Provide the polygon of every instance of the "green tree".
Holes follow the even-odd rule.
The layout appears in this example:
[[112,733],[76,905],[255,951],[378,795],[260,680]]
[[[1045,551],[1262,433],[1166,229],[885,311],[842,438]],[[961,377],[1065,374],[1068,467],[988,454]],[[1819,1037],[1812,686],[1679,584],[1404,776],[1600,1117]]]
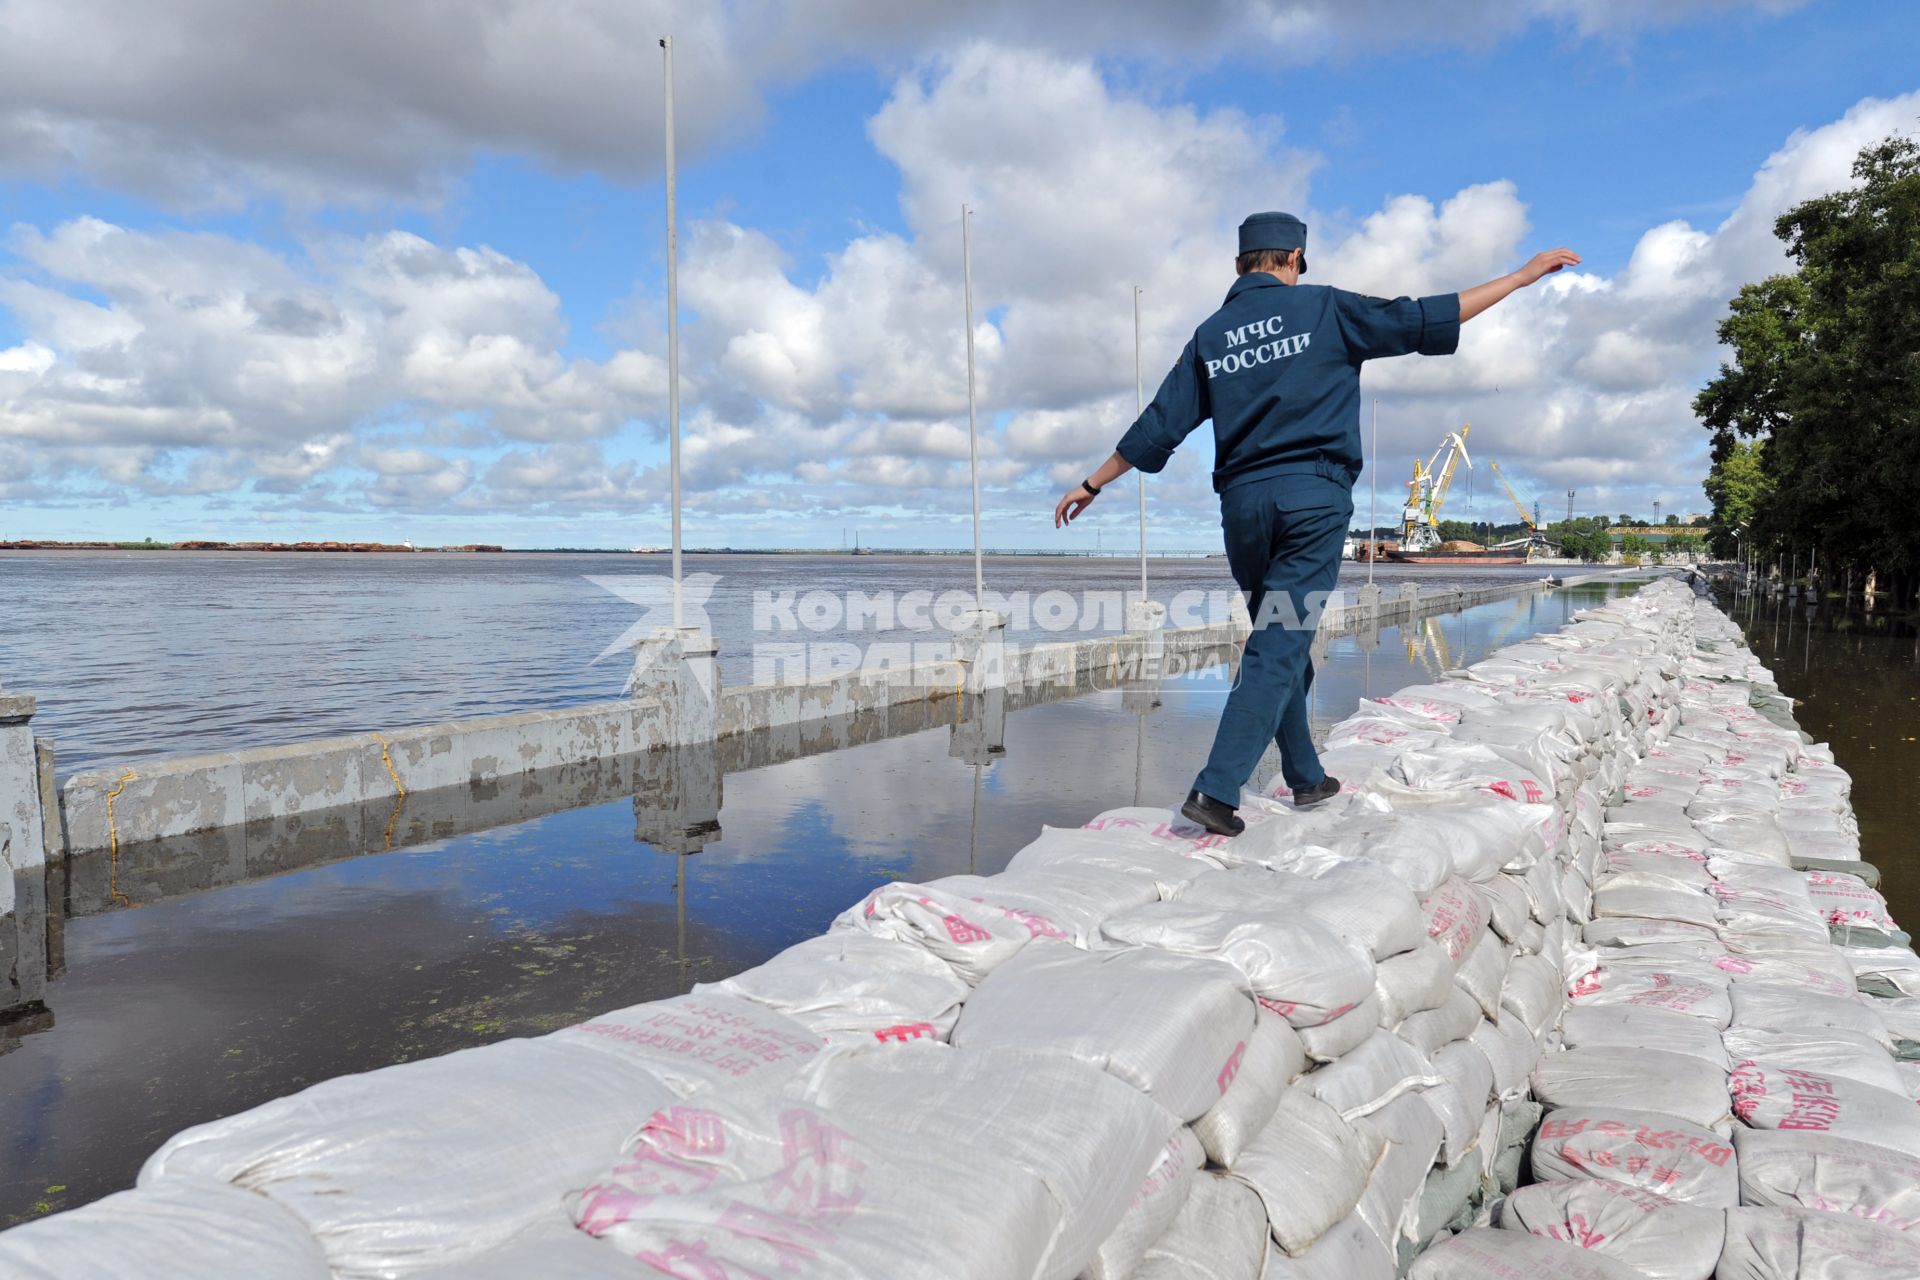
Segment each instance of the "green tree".
[[1679,515],[1675,513],[1669,513],[1665,518],[1664,523],[1666,527],[1678,527],[1681,523]]
[[[1718,332],[1735,356],[1695,399],[1696,412],[1715,440],[1707,494],[1716,504],[1709,530],[1716,554],[1730,554],[1743,494],[1751,499],[1746,536],[1771,556],[1818,544],[1824,562],[1836,569],[1877,570],[1898,605],[1911,603],[1920,575],[1920,469],[1910,464],[1920,453],[1920,143],[1896,137],[1862,150],[1853,167],[1854,186],[1796,205],[1775,223],[1797,269],[1741,288]],[[1766,444],[1752,456],[1762,481],[1756,487],[1741,476],[1733,449],[1747,440]]]
[[1708,544],[1714,555],[1729,559],[1738,554],[1743,539],[1754,536],[1753,525],[1761,509],[1770,497],[1771,482],[1764,465],[1765,440],[1744,441],[1730,439],[1716,443],[1713,462],[1703,486],[1712,505],[1707,528]]
[[1651,552],[1654,544],[1640,535],[1630,533],[1623,536],[1620,548],[1622,562],[1631,565],[1639,565]]

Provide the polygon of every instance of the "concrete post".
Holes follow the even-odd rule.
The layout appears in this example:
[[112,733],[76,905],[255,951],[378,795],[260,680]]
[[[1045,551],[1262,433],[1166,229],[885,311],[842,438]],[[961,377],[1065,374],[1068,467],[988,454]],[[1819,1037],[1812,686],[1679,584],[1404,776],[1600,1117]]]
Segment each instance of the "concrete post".
[[49,981],[64,972],[64,928],[66,916],[68,853],[63,811],[56,782],[54,743],[49,739],[35,739],[39,785],[43,818],[43,843],[46,861],[47,926],[46,930],[47,974]]
[[1408,620],[1412,619],[1418,614],[1420,591],[1418,585],[1413,582],[1409,581],[1401,584],[1398,599],[1401,606],[1405,612]]
[[31,695],[0,692],[0,1017],[35,1007],[44,999],[47,973],[46,935],[45,820],[41,791],[39,762],[30,725],[37,704]]
[[633,804],[636,839],[666,853],[694,855],[722,836],[719,816],[723,803],[723,771],[714,742],[708,741],[648,752],[636,758]]
[[712,742],[716,736],[716,706],[721,684],[716,642],[710,635],[695,628],[659,628],[635,646],[635,665],[626,690],[634,697],[656,697],[662,701],[666,714],[666,744],[673,747]]
[[1127,669],[1123,670],[1123,681],[1132,682],[1157,680],[1163,669],[1165,653],[1165,630],[1166,608],[1160,601],[1130,601],[1126,607],[1125,622]]
[[970,696],[1006,687],[1005,629],[1008,619],[1005,615],[993,610],[977,609],[961,615],[953,632],[953,657],[965,668],[964,691]]
[[987,765],[1005,755],[1005,689],[995,688],[968,697],[966,716],[950,727],[949,758],[975,765]]

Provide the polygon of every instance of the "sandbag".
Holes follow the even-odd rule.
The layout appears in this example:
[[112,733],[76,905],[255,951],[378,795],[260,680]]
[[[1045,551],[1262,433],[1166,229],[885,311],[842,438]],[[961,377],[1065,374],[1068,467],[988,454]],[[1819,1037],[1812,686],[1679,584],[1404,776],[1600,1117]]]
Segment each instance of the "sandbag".
[[1837,1214],[1781,1207],[1743,1207],[1728,1212],[1726,1243],[1716,1276],[1721,1280],[1909,1280],[1920,1275],[1920,1241],[1909,1234]]
[[974,902],[1005,912],[1025,925],[1032,938],[1063,941],[1082,948],[1097,944],[1101,924],[1112,915],[1161,898],[1158,881],[1147,873],[1086,866],[1041,868],[992,876],[956,875],[929,882],[928,887],[959,894]]
[[1714,1132],[1663,1114],[1625,1108],[1570,1108],[1550,1112],[1542,1121],[1530,1147],[1534,1175],[1541,1180],[1595,1178],[1623,1183],[1681,1202],[1723,1208],[1738,1204],[1738,1182],[1732,1144]]
[[972,1153],[1007,1163],[1038,1180],[1054,1203],[1058,1227],[1040,1274],[1066,1280],[1117,1227],[1173,1141],[1178,1141],[1177,1162],[1190,1160],[1195,1146],[1169,1113],[1135,1088],[1063,1054],[1012,1049],[963,1049],[925,1042],[894,1049],[873,1048],[833,1055],[791,1088],[838,1125],[880,1126],[964,1166]]
[[1509,1100],[1526,1094],[1531,1074],[1541,1055],[1540,1047],[1531,1031],[1515,1017],[1497,1023],[1483,1020],[1471,1033],[1468,1042],[1487,1062],[1495,1092],[1500,1099]]
[[1735,1131],[1741,1198],[1743,1204],[1802,1208],[1844,1214],[1894,1229],[1910,1232],[1920,1226],[1920,1158],[1875,1145],[1817,1132],[1751,1129]]
[[1243,868],[1208,873],[1195,879],[1180,896],[1180,903],[1234,909],[1256,906],[1270,914],[1315,920],[1336,934],[1361,946],[1375,960],[1409,951],[1425,940],[1424,921],[1417,898],[1391,872],[1368,862],[1356,860],[1334,864],[1312,877],[1285,872]]
[[1445,1002],[1455,965],[1441,947],[1424,937],[1420,946],[1377,963],[1375,990],[1379,998],[1380,1022],[1385,1025],[1396,1025],[1414,1013],[1439,1007]]
[[1735,1026],[1723,1033],[1723,1042],[1732,1060],[1759,1060],[1778,1066],[1809,1070],[1852,1080],[1894,1093],[1905,1093],[1905,1088],[1889,1051],[1867,1037],[1829,1028],[1797,1030],[1759,1030]]
[[1274,1240],[1286,1254],[1302,1254],[1356,1208],[1384,1147],[1384,1139],[1373,1131],[1356,1128],[1298,1084],[1285,1093],[1270,1124],[1242,1154],[1230,1173],[1254,1190],[1264,1204]]
[[1143,948],[1104,952],[1040,946],[1016,956],[985,979],[967,1002],[951,1037],[955,1047],[1005,1046],[1064,1054],[1101,1068],[1157,1100],[1185,1122],[1201,1116],[1222,1097],[1254,1028],[1255,1008],[1238,971],[1222,962]]
[[1682,1203],[1624,1184],[1600,1180],[1578,1179],[1535,1184],[1517,1189],[1503,1203],[1499,1225],[1588,1249],[1626,1263],[1649,1280],[1709,1280],[1719,1260],[1725,1236],[1725,1214],[1722,1210]]
[[[1304,1052],[1314,1063],[1330,1063],[1350,1053],[1378,1030],[1383,1023],[1378,993],[1370,992],[1359,1004],[1327,1022],[1300,1028],[1298,1033]],[[1262,1000],[1262,1008],[1284,1017],[1298,1012],[1296,1007],[1287,1003]]]
[[[708,1088],[764,1082],[789,1075],[818,1059],[825,1047],[825,1036],[766,1005],[708,987],[687,995],[611,1011],[536,1041],[605,1054],[640,1067],[684,1095]],[[933,1038],[924,1026],[912,1026],[884,1038],[888,1042]]]
[[1270,1248],[1265,1210],[1254,1190],[1236,1179],[1202,1171],[1194,1180],[1187,1201],[1166,1232],[1146,1250],[1131,1280],[1259,1280]]
[[1491,929],[1483,929],[1480,936],[1460,962],[1454,981],[1472,996],[1483,1014],[1491,1019],[1499,1015],[1501,990],[1507,970],[1509,957],[1506,946]]
[[1444,1004],[1438,1009],[1425,1011],[1411,1016],[1402,1022],[1394,1031],[1421,1052],[1431,1054],[1446,1044],[1469,1036],[1482,1020],[1482,1014],[1474,998],[1455,986]]
[[1534,1096],[1550,1108],[1627,1108],[1660,1112],[1706,1128],[1727,1129],[1731,1123],[1726,1074],[1696,1057],[1655,1051],[1607,1047],[1572,1049],[1545,1056],[1532,1074]]
[[1119,1222],[1080,1273],[1081,1280],[1127,1280],[1138,1273],[1144,1254],[1170,1227],[1185,1206],[1196,1176],[1207,1158],[1191,1129],[1180,1127],[1155,1160]]
[[1404,1095],[1360,1121],[1357,1127],[1374,1129],[1386,1143],[1384,1154],[1374,1169],[1356,1210],[1375,1236],[1397,1256],[1412,1219],[1417,1200],[1436,1161],[1444,1139],[1442,1123],[1417,1095]]
[[1441,1084],[1442,1078],[1426,1056],[1389,1031],[1379,1030],[1360,1046],[1338,1060],[1306,1075],[1300,1085],[1351,1121],[1373,1113],[1410,1090]]
[[351,1277],[400,1275],[483,1253],[552,1213],[568,1190],[582,1185],[614,1159],[623,1141],[649,1114],[678,1102],[676,1091],[632,1059],[591,1045],[549,1039],[513,1040],[329,1081],[231,1117],[186,1129],[149,1156],[138,1177],[143,1189],[174,1183],[229,1183],[272,1200],[304,1222],[338,1275]]
[[1577,1005],[1566,1009],[1561,1020],[1561,1033],[1567,1048],[1601,1048],[1644,1049],[1699,1058],[1724,1073],[1730,1066],[1722,1035],[1710,1022],[1669,1010],[1621,1004],[1617,1005]]
[[[1098,1243],[1092,1240],[1070,1269],[1042,1270],[1062,1229],[1061,1206],[1040,1178],[989,1148],[952,1149],[900,1130],[896,1120],[839,1114],[778,1091],[733,1090],[703,1100],[703,1106],[658,1111],[634,1136],[621,1159],[569,1201],[580,1228],[667,1274],[778,1275],[800,1259],[812,1275],[847,1277],[897,1275],[903,1242],[910,1242],[915,1271],[958,1280],[1002,1280],[1009,1276],[1071,1276]],[[1141,1167],[1126,1170],[1129,1187],[1137,1185]]]
[[[1208,849],[1225,843],[1226,837],[1214,836],[1164,810],[1109,810],[1104,828],[1067,829],[1044,827],[1040,836],[1011,856],[1004,870],[1008,874],[1055,868],[1069,873],[1086,868],[1149,878],[1158,886],[1162,897],[1174,897],[1199,876],[1218,868],[1220,864],[1210,859]],[[1131,818],[1118,815],[1151,815]]]
[[200,1280],[228,1276],[259,1280],[331,1280],[332,1273],[321,1248],[298,1218],[271,1199],[231,1185],[183,1178],[110,1195],[83,1207],[30,1222],[0,1234],[0,1274],[11,1280]]
[[1892,1041],[1884,1022],[1864,997],[1837,998],[1815,994],[1781,984],[1743,981],[1732,989],[1732,1026],[1768,1030],[1795,1030],[1830,1029],[1869,1039],[1891,1051]]
[[1393,1251],[1379,1239],[1356,1211],[1329,1229],[1310,1247],[1295,1257],[1279,1249],[1270,1251],[1261,1280],[1395,1280],[1396,1260]]
[[413,1274],[412,1280],[626,1280],[658,1280],[659,1273],[611,1244],[579,1230],[563,1207],[557,1205],[550,1216],[498,1246],[462,1262]]
[[1415,1260],[1408,1274],[1409,1280],[1487,1280],[1492,1277],[1532,1280],[1646,1280],[1634,1267],[1605,1255],[1529,1233],[1484,1227],[1476,1228],[1436,1245]]
[[696,993],[715,991],[765,1004],[829,1040],[884,1041],[949,1034],[969,989],[948,964],[917,945],[853,931],[836,931],[804,940],[763,964],[708,987],[696,987]]
[[1421,901],[1429,937],[1441,946],[1457,967],[1486,929],[1486,907],[1465,880],[1456,877],[1448,880]]
[[1499,1006],[1503,1015],[1510,1013],[1519,1019],[1536,1040],[1558,1020],[1566,1000],[1557,968],[1542,957],[1522,955],[1513,959],[1509,965],[1499,995]]
[[1208,1111],[1193,1123],[1193,1130],[1207,1157],[1222,1168],[1231,1168],[1241,1151],[1268,1125],[1286,1088],[1307,1068],[1307,1056],[1299,1035],[1278,1015],[1261,1008],[1254,1031],[1223,1095]]
[[1460,1041],[1442,1048],[1432,1059],[1432,1071],[1441,1078],[1439,1084],[1421,1091],[1418,1096],[1441,1122],[1443,1132],[1439,1148],[1439,1163],[1450,1168],[1463,1157],[1476,1139],[1494,1087],[1493,1071],[1485,1056],[1468,1041]]
[[918,945],[949,965],[969,984],[976,984],[1027,945],[1033,935],[1023,920],[1001,909],[978,903],[952,888],[892,882],[873,889],[864,900],[834,918],[832,929],[853,930]]
[[1257,900],[1223,904],[1181,899],[1148,905],[1110,919],[1103,927],[1104,936],[1123,947],[1211,959],[1232,966],[1255,995],[1297,1027],[1314,1026],[1342,1015],[1373,995],[1375,965],[1365,950],[1323,924]]
[[1920,1110],[1904,1092],[1893,1092],[1821,1072],[1749,1060],[1735,1063],[1729,1081],[1735,1115],[1753,1128],[1828,1133],[1920,1156]]

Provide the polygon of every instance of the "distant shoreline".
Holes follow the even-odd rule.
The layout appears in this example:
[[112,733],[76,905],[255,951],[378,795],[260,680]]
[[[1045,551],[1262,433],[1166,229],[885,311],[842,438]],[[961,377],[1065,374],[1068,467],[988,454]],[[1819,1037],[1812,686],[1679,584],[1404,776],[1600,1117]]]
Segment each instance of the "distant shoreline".
[[[650,547],[629,549],[580,547],[508,548],[487,543],[439,547],[419,547],[402,544],[331,542],[274,543],[193,541],[176,543],[140,542],[18,540],[0,542],[0,552],[234,552],[268,554],[473,554],[506,555],[543,554],[669,556],[670,549]],[[685,556],[727,555],[843,557],[971,557],[971,549],[859,548],[694,547],[682,549]],[[1138,558],[1133,550],[998,548],[983,551],[987,557],[1045,557],[1124,560]],[[1191,549],[1150,552],[1149,558],[1159,560],[1221,559],[1222,552]]]

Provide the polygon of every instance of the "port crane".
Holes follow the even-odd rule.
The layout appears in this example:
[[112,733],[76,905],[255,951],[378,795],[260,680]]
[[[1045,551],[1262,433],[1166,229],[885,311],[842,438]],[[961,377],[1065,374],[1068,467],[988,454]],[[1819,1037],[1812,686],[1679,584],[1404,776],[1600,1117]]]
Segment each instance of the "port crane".
[[1400,545],[1402,551],[1418,552],[1429,551],[1439,546],[1438,521],[1458,463],[1464,460],[1471,471],[1473,465],[1467,451],[1466,437],[1471,427],[1467,423],[1459,431],[1447,433],[1433,454],[1424,464],[1416,458],[1407,503],[1403,511]]
[[1531,514],[1516,494],[1496,461],[1490,460],[1489,465],[1518,512],[1522,522],[1528,532],[1524,539],[1515,539],[1508,543],[1499,544],[1497,550],[1524,543],[1530,552],[1548,545],[1539,529],[1537,519],[1537,503],[1535,513]]

